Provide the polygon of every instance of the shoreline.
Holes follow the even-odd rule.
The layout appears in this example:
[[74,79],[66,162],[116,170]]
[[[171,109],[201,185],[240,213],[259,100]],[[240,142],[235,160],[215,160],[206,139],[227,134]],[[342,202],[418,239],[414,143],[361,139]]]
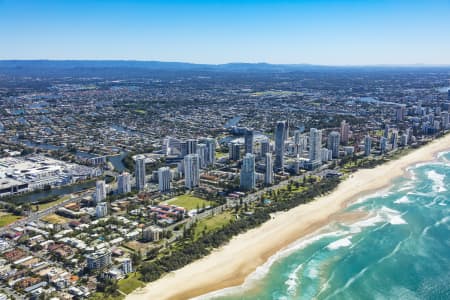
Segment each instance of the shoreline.
[[184,299],[196,297],[227,288],[238,286],[244,283],[247,277],[274,255],[296,241],[309,235],[329,224],[338,220],[340,212],[356,200],[373,193],[378,190],[390,187],[393,180],[405,174],[407,169],[417,164],[434,160],[439,153],[450,149],[450,135],[446,135],[401,157],[371,169],[362,169],[350,175],[347,179],[340,183],[336,189],[329,194],[316,199],[310,203],[298,206],[288,211],[277,213],[275,217],[264,223],[260,226],[232,238],[229,243],[215,250],[209,255],[169,274],[165,275],[156,281],[152,282],[128,295],[125,299]]

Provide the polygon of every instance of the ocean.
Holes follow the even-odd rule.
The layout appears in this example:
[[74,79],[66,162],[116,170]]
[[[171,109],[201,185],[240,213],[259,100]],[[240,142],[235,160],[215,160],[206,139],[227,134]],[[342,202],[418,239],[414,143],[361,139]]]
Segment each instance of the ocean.
[[199,297],[201,299],[220,299],[224,300],[253,299],[450,299],[450,153],[441,153],[436,161],[417,165],[409,168],[405,176],[394,180],[391,187],[360,199],[346,209],[343,214],[368,214],[363,219],[348,223],[340,222],[330,224],[313,235],[301,239],[275,255],[248,277],[243,285],[218,291]]

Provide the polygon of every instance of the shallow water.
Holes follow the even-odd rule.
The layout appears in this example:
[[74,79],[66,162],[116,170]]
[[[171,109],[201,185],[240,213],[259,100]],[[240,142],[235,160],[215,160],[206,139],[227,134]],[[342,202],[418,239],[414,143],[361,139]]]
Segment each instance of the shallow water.
[[409,176],[398,178],[390,189],[378,192],[357,202],[348,208],[346,212],[363,211],[368,213],[367,217],[352,224],[337,223],[331,224],[316,234],[298,241],[275,255],[264,265],[258,268],[256,272],[250,275],[242,286],[225,289],[200,297],[206,299],[361,299],[450,299],[450,152],[439,156],[438,162],[422,164],[409,169]]

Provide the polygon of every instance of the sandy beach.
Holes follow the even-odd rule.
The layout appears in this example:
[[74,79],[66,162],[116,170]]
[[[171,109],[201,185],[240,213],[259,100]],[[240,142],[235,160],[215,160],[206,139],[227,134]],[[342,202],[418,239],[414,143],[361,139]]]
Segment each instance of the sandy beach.
[[270,220],[259,227],[251,230],[234,238],[226,245],[206,257],[167,275],[141,289],[135,291],[125,298],[130,300],[159,299],[187,299],[220,289],[242,284],[247,276],[259,266],[265,263],[270,256],[297,240],[315,231],[338,218],[339,212],[353,201],[376,190],[388,187],[393,179],[402,175],[407,167],[422,162],[434,160],[437,153],[450,149],[450,135],[447,135],[398,159],[372,169],[361,170],[354,173],[337,187],[335,191],[308,204],[299,206],[286,212],[278,213],[275,218]]

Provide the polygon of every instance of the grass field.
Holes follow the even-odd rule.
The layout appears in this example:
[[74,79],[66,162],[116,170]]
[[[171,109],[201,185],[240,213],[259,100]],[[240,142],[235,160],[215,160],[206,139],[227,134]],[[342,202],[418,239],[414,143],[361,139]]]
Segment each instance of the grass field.
[[68,222],[69,221],[68,219],[58,215],[54,214],[50,214],[42,218],[43,221],[48,222],[52,224],[63,224]]
[[167,201],[165,203],[182,207],[188,210],[196,209],[197,207],[202,208],[203,206],[208,207],[206,206],[211,206],[215,204],[215,202],[206,200],[187,194],[179,196],[178,196]]
[[227,153],[220,152],[216,151],[215,153],[216,159],[219,159],[223,157],[228,157],[229,154]]
[[229,212],[228,211],[221,214],[216,215],[211,217],[200,220],[194,229],[194,237],[195,239],[199,238],[204,230],[207,233],[218,229],[224,225],[229,223],[233,218],[233,215]]
[[140,279],[142,274],[138,273],[131,273],[128,278],[123,279],[118,282],[118,284],[119,290],[126,294],[128,294],[135,290],[136,289],[145,286],[145,285]]
[[114,296],[107,295],[103,293],[99,292],[95,292],[95,293],[90,295],[89,298],[89,299],[94,300],[121,300],[125,298],[123,295],[119,295],[114,297]]
[[22,218],[19,216],[13,215],[8,213],[0,216],[0,227],[6,226]]
[[[58,198],[57,200],[46,203],[41,204],[37,204],[38,208],[39,206],[39,211],[41,211],[53,206],[54,206],[64,201],[69,199],[70,197],[71,196],[67,195],[66,196]],[[33,205],[33,210],[36,206],[37,205]]]

